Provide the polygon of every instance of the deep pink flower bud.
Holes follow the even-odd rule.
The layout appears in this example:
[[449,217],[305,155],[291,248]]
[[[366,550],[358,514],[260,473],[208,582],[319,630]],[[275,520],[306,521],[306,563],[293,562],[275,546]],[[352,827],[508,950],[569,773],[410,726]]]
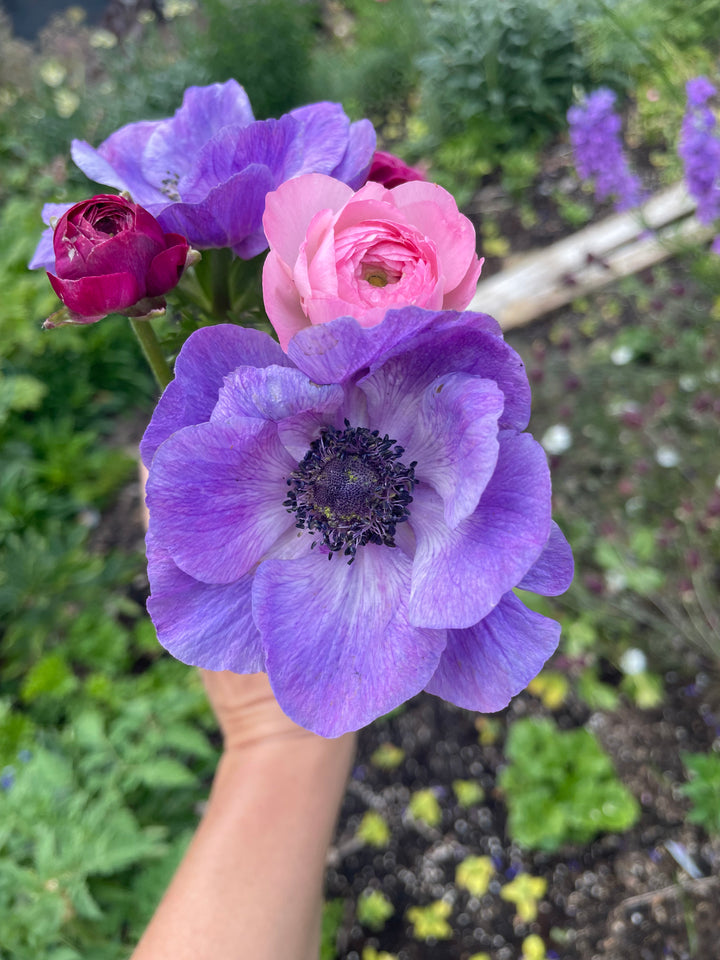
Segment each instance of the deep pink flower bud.
[[113,312],[139,317],[165,307],[164,294],[177,285],[185,266],[190,248],[186,239],[178,234],[164,232],[158,221],[142,207],[116,195],[98,195],[73,206],[58,220],[53,236],[55,263],[54,273],[47,271],[51,285],[69,312],[69,317],[56,322],[53,317],[44,323],[47,328],[65,323],[92,323]]
[[401,184],[412,181],[423,181],[427,179],[425,175],[420,169],[408,166],[396,155],[383,151],[375,151],[367,180],[380,183],[389,190]]

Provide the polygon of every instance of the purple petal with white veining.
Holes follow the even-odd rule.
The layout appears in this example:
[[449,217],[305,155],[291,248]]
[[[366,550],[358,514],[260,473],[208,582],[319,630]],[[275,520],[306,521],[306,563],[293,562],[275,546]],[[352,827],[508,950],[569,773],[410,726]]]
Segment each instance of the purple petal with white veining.
[[[522,431],[527,426],[530,412],[530,389],[522,360],[516,352],[499,337],[483,328],[483,317],[477,322],[466,319],[467,314],[460,314],[455,325],[444,320],[442,327],[430,325],[415,335],[410,349],[401,341],[373,360],[372,373],[358,384],[368,398],[368,418],[383,432],[407,434],[406,420],[412,419],[412,409],[430,383],[448,373],[463,373],[495,381],[504,396],[504,406],[499,418],[499,427]],[[445,313],[436,316],[446,318],[454,315]]]
[[425,390],[419,408],[415,407],[411,432],[402,441],[405,451],[403,462],[417,461],[416,478],[429,484],[443,497],[445,522],[451,529],[473,513],[496,466],[498,454],[498,419],[503,410],[504,396],[495,383],[478,377],[452,373],[435,379]]
[[574,572],[574,562],[570,546],[558,525],[553,520],[549,538],[543,550],[538,559],[518,585],[519,588],[547,596],[556,596],[568,589],[573,578]]
[[246,128],[224,127],[198,151],[192,167],[178,184],[179,193],[185,201],[192,202],[203,199],[211,189],[227,182],[238,173],[252,166],[267,167],[273,188],[286,177],[287,155],[293,145],[298,133],[298,123],[290,116],[286,115],[278,120],[258,121]]
[[164,391],[140,445],[140,450],[144,464],[149,467],[157,447],[173,433],[182,427],[208,421],[217,402],[225,377],[237,367],[243,365],[265,367],[273,364],[291,367],[291,362],[276,342],[265,333],[228,324],[207,327],[197,330],[182,348],[175,365],[175,378]]
[[340,382],[359,370],[379,364],[387,355],[422,344],[417,339],[424,331],[437,336],[454,326],[488,332],[502,344],[500,328],[494,319],[485,315],[447,311],[431,311],[416,307],[388,310],[382,323],[364,329],[352,317],[342,317],[321,325],[307,327],[297,333],[289,343],[287,353],[295,364],[317,382]]
[[253,593],[254,615],[265,642],[267,672],[279,704],[292,720],[322,736],[333,737],[360,727],[403,702],[424,687],[435,670],[445,643],[445,632],[412,627],[406,618],[411,561],[399,552],[367,544],[350,566],[338,555],[329,560],[316,550],[295,561],[267,561],[258,568]]
[[304,413],[313,412],[317,413],[336,410],[343,401],[344,393],[340,385],[319,385],[311,381],[300,370],[276,365],[263,368],[243,366],[236,369],[226,377],[211,417],[211,421],[223,421],[238,416],[255,418],[280,422]]
[[[299,107],[288,114],[299,123],[295,151],[289,162],[285,179],[307,173],[323,173],[342,179],[334,172],[343,166],[351,140],[359,139],[340,103],[322,102]],[[364,144],[358,143],[353,150],[352,159],[362,167],[366,161],[360,150],[368,145],[367,140]],[[357,166],[352,169],[348,158],[347,166],[342,168],[354,174],[359,172]],[[369,157],[371,162],[373,151],[369,150]]]
[[364,119],[350,124],[349,139],[347,149],[340,163],[331,173],[333,177],[347,183],[353,190],[357,190],[365,184],[369,173],[376,147],[376,134],[374,128],[369,120]]
[[442,500],[422,484],[415,489],[409,518],[417,539],[410,607],[410,622],[422,626],[464,628],[473,625],[488,614],[504,594],[517,585],[539,556],[550,534],[550,477],[543,448],[528,434],[502,433],[496,469],[482,496],[475,513],[451,531],[444,522]]
[[163,646],[175,657],[185,663],[211,670],[229,670],[239,673],[255,673],[265,669],[264,655],[260,635],[252,617],[252,575],[247,575],[234,583],[217,585],[203,583],[182,572],[174,563],[167,552],[158,546],[150,533],[147,539],[148,572],[151,588],[148,608]]
[[293,522],[282,503],[287,497],[286,476],[296,465],[278,439],[276,426],[266,421],[237,418],[225,423],[205,423],[187,427],[173,434],[156,452],[147,484],[147,502],[151,518],[151,529],[160,546],[164,547],[183,572],[206,583],[230,583],[248,573]]
[[231,126],[238,130],[252,124],[254,119],[248,98],[242,86],[234,79],[223,83],[217,83],[202,87],[192,86],[185,91],[182,104],[172,117],[157,123],[142,152],[142,172],[147,181],[159,187],[167,177],[179,182],[192,168],[202,147],[225,127]]
[[448,630],[448,640],[436,672],[427,685],[425,690],[467,709],[484,712],[493,712],[505,708],[512,697],[524,689],[556,649],[560,633],[560,624],[530,610],[512,593],[507,593],[482,621],[465,630]]
[[85,141],[73,140],[71,146],[71,155],[75,163],[91,180],[131,194],[133,201],[146,207],[170,202],[172,198],[162,191],[162,180],[156,183],[147,180],[142,168],[143,151],[156,128],[163,121],[144,121],[126,125],[112,134],[96,149]]

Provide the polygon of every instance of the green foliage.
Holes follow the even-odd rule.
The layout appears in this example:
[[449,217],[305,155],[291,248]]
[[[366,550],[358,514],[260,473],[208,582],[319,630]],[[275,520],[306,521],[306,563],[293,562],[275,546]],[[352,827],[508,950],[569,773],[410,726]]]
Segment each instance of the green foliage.
[[[602,15],[578,23],[578,36],[586,51],[591,74],[596,84],[606,83],[625,88],[651,83],[662,88],[672,98],[682,90],[682,81],[710,69],[712,62],[712,52],[719,47],[716,26],[720,8],[719,0],[701,0],[689,5],[680,0],[596,0],[598,11]],[[666,97],[663,110],[667,123],[668,105]]]
[[[307,85],[310,68],[310,55],[319,23],[319,3],[290,0],[203,0],[201,7],[203,34],[198,34],[195,19],[184,19],[178,23],[180,41],[196,71],[195,83],[221,82],[234,76],[246,89],[256,118],[277,117],[288,110],[311,99]],[[203,77],[202,81],[197,80],[197,72]]]
[[57,949],[63,944],[77,944],[80,931],[87,932],[90,921],[99,934],[103,913],[93,886],[96,879],[123,872],[145,860],[165,854],[164,828],[142,826],[124,802],[118,786],[109,782],[100,790],[79,778],[68,757],[37,747],[27,762],[17,764],[14,785],[0,793],[0,915],[2,919],[3,947],[14,957],[48,956],[49,949]]
[[396,139],[403,134],[403,117],[417,81],[416,54],[425,42],[424,34],[425,14],[424,5],[414,0],[395,0],[390,4],[382,4],[372,0],[350,0],[341,6],[337,5],[328,15],[326,42],[316,50],[312,67],[312,83],[316,98],[340,101],[353,118],[370,117],[384,133],[386,138]]
[[499,784],[505,794],[509,812],[508,827],[511,836],[526,847],[552,851],[567,843],[586,843],[602,831],[627,831],[636,821],[640,811],[637,802],[617,778],[610,760],[591,733],[584,729],[560,731],[550,719],[518,720],[511,726],[506,745],[506,754],[510,762],[500,775]]
[[613,686],[602,682],[599,678],[595,667],[587,667],[581,673],[577,682],[577,692],[580,697],[591,709],[612,711],[618,706],[619,694]]
[[323,907],[320,952],[319,960],[334,960],[338,956],[336,945],[337,935],[341,925],[345,908],[345,903],[340,897],[326,902]]
[[571,0],[490,0],[438,0],[427,10],[427,48],[418,59],[421,76],[422,111],[430,130],[437,141],[464,131],[486,157],[509,143],[523,145],[564,125],[566,112],[572,101],[573,87],[584,80],[587,71],[575,39],[575,25],[588,6]]
[[393,915],[394,911],[392,904],[382,892],[377,890],[366,890],[359,896],[356,909],[358,921],[364,926],[375,932],[381,931],[389,918]]
[[682,793],[690,799],[693,807],[687,817],[691,822],[700,824],[708,833],[720,835],[720,756],[715,753],[682,753],[682,760],[690,776],[690,781],[681,787]]

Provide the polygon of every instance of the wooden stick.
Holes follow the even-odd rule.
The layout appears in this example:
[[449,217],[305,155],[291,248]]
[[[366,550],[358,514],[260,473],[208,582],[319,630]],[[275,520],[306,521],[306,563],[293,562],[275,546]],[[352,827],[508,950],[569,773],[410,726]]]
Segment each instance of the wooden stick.
[[532,252],[494,277],[479,282],[476,293],[468,309],[488,313],[496,317],[504,330],[520,326],[551,310],[556,309],[623,276],[629,275],[671,256],[679,243],[703,242],[712,236],[712,231],[689,216],[696,206],[681,183],[657,193],[638,210],[614,215],[599,223],[590,226],[544,250]]

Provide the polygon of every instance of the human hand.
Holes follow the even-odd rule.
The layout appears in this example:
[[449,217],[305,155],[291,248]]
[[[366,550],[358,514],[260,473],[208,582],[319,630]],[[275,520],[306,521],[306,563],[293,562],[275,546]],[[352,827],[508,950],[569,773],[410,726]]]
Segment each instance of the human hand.
[[[199,671],[224,738],[224,748],[202,822],[164,898],[133,955],[132,960],[278,960],[317,960],[325,863],[354,750],[355,736],[351,733],[337,739],[325,739],[296,725],[281,711],[265,674],[239,675],[229,672]],[[148,473],[141,467],[142,488]]]

